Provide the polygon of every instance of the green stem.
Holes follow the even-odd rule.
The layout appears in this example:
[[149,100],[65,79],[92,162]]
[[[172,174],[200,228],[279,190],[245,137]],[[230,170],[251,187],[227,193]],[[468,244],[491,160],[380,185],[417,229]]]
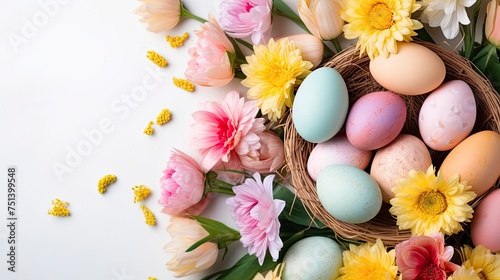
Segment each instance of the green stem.
[[241,50],[241,49],[234,38],[231,37],[226,35],[227,38],[229,39],[235,50],[237,60],[238,59],[245,59],[245,56]]
[[248,48],[248,49],[253,50],[253,45],[241,39],[237,38],[235,40],[239,43],[243,45]]
[[181,9],[180,20],[182,20],[186,18],[189,18],[194,19],[200,22],[200,23],[204,23],[208,21],[204,19],[193,14],[186,9],[182,4],[182,1],[181,3]]
[[282,0],[274,0],[273,3],[273,13],[279,16],[281,16],[289,19],[293,21],[300,27],[307,32],[310,33],[306,26],[295,12],[287,6],[287,4]]
[[332,39],[331,41],[337,52],[337,53],[342,51],[342,49],[339,42],[337,38]]
[[217,188],[211,187],[210,190],[210,192],[220,193],[222,194],[233,195],[234,197],[235,193],[231,190],[223,188]]

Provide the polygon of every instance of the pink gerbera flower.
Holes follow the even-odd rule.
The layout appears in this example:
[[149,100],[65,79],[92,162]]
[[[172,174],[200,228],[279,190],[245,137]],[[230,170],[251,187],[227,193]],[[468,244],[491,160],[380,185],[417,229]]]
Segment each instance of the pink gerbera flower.
[[402,275],[402,280],[413,280],[417,279],[426,280],[446,280],[448,276],[461,267],[449,261],[453,256],[454,250],[452,246],[444,246],[444,238],[442,233],[436,233],[429,236],[411,236],[410,239],[395,246],[397,265]]
[[239,160],[238,156],[248,155],[257,156],[260,145],[259,133],[265,130],[264,118],[254,118],[258,112],[258,108],[254,100],[245,102],[245,99],[240,97],[239,92],[235,91],[230,91],[222,102],[208,102],[202,103],[201,110],[194,112],[193,115],[195,122],[192,126],[193,130],[192,145],[194,149],[198,149],[202,156],[201,166],[206,172],[221,160],[227,164],[230,160],[237,161],[238,165],[228,164],[231,166],[240,166]]
[[220,9],[218,20],[222,28],[231,36],[235,38],[241,38],[251,36],[251,40],[254,45],[257,45],[263,43],[267,43],[270,32],[272,13],[271,14],[272,4],[272,0],[221,0]]
[[244,183],[233,188],[235,196],[228,199],[226,203],[232,210],[232,214],[237,226],[239,227],[241,236],[240,240],[244,247],[248,247],[249,254],[257,257],[260,265],[262,265],[268,249],[274,262],[278,259],[280,249],[284,246],[279,236],[280,224],[278,217],[285,207],[285,201],[277,199],[273,199],[273,183],[274,175],[268,175],[262,183],[260,173],[254,173],[254,179],[246,179]]

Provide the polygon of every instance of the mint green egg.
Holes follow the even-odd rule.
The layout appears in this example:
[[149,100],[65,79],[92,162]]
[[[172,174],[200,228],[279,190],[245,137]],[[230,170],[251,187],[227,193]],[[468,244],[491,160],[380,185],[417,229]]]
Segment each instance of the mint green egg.
[[367,222],[376,216],[380,210],[382,205],[382,196],[380,188],[375,180],[366,172],[356,167],[343,164],[333,164],[324,168],[319,172],[316,183],[318,198],[322,205],[328,213],[338,220],[348,223],[356,224]]
[[308,142],[319,143],[324,142],[335,136],[342,127],[346,119],[349,104],[348,91],[344,79],[335,69],[327,67],[322,67],[316,69],[307,76],[297,90],[294,102],[292,108],[292,117],[295,128],[299,135]]
[[285,265],[283,272],[283,280],[309,280],[313,279],[318,280],[328,280],[335,279],[340,275],[339,270],[343,265],[343,261],[342,254],[343,250],[337,242],[329,238],[321,236],[306,237],[292,245],[284,255],[283,262]]

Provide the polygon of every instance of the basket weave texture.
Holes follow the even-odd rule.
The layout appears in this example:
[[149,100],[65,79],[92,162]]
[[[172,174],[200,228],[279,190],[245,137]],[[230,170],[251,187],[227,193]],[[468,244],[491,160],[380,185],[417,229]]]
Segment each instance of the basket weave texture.
[[[394,246],[402,241],[407,240],[411,235],[410,230],[399,230],[396,224],[396,220],[389,212],[390,205],[384,203],[378,215],[370,221],[362,224],[350,224],[334,219],[322,206],[318,198],[315,183],[309,176],[307,170],[307,163],[308,157],[315,145],[302,139],[295,129],[292,120],[292,114],[288,114],[285,124],[285,157],[287,169],[293,178],[291,183],[300,199],[309,209],[312,215],[336,232],[341,238],[356,241],[373,242],[380,237],[386,246]],[[417,41],[417,43],[426,47],[434,52],[443,60],[447,72],[444,82],[457,79],[467,82],[473,91],[476,100],[477,112],[476,122],[471,134],[483,130],[492,130],[500,133],[500,97],[486,78],[475,70],[473,64],[458,54],[431,43]],[[386,90],[373,79],[369,71],[369,59],[366,55],[360,58],[353,45],[332,58],[322,66],[335,68],[344,79],[349,93],[349,104],[351,105],[363,95],[373,92]],[[418,123],[419,110],[428,94],[414,96],[400,95],[407,105],[407,119],[401,133],[411,134],[420,138]],[[430,150],[433,163],[437,170],[448,153]],[[477,206],[481,198],[477,198],[473,203],[473,207]],[[500,187],[500,180],[498,180],[492,189]]]

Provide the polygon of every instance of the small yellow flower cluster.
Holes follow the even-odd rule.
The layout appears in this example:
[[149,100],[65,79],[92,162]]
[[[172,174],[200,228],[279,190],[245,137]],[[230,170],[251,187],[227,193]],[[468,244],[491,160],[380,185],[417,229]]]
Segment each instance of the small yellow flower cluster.
[[174,36],[172,37],[168,35],[166,36],[166,40],[170,45],[173,48],[175,48],[183,45],[184,41],[188,38],[188,32],[186,32],[181,36]]
[[169,121],[171,117],[171,113],[169,109],[163,109],[159,115],[158,115],[156,120],[156,124],[161,125],[162,125]]
[[194,84],[187,80],[186,79],[178,78],[173,77],[173,81],[174,85],[183,89],[189,92],[193,92],[195,88]]
[[151,210],[144,205],[141,205],[141,208],[144,214],[145,220],[146,220],[145,222],[146,224],[151,226],[156,225],[156,221],[154,215]]
[[154,121],[150,121],[148,124],[148,125],[144,131],[144,133],[148,135],[152,135],[154,133],[154,129],[152,128],[153,122]]
[[159,280],[157,278],[150,276],[149,275],[148,280]]
[[62,201],[58,198],[55,199],[51,201],[53,206],[51,210],[50,208],[48,212],[49,215],[58,216],[68,216],[70,215],[70,211],[66,208],[69,204],[69,202],[64,202]]
[[157,65],[157,66],[162,67],[162,68],[167,66],[168,63],[166,59],[162,56],[154,51],[150,50],[147,53],[147,58]]
[[106,175],[98,181],[98,190],[101,194],[105,192],[107,186],[116,181],[116,177],[117,176],[108,174]]
[[134,193],[134,203],[140,202],[141,201],[149,195],[151,191],[150,188],[147,187],[143,185],[138,185],[140,186],[136,186],[133,188],[132,189]]

